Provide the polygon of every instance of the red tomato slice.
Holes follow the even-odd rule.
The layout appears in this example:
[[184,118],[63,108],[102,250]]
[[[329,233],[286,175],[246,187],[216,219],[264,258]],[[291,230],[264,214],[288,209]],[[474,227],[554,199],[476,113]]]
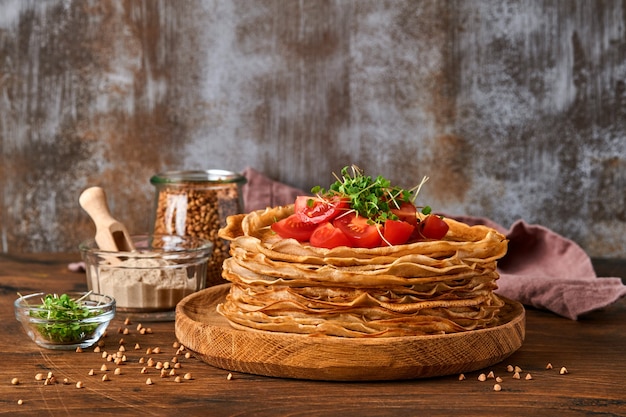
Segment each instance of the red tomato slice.
[[432,239],[439,240],[443,238],[447,233],[449,229],[449,225],[440,217],[436,215],[427,215],[420,223],[419,228],[419,232],[421,236],[428,239]]
[[383,244],[399,245],[406,243],[409,239],[415,228],[414,226],[405,221],[397,220],[386,220],[384,225],[383,234]]
[[[406,222],[416,227],[418,223],[417,218],[417,210],[414,204],[410,202],[402,202],[399,208],[392,208],[390,211],[397,216],[401,220]],[[393,207],[393,202],[389,204]]]
[[319,224],[323,222],[332,220],[347,209],[349,201],[348,199],[337,196],[327,200],[319,197],[302,196],[298,196],[295,201],[294,207],[294,211],[299,217],[301,222]]
[[338,228],[329,222],[324,222],[316,227],[310,238],[310,243],[312,246],[331,249],[340,246],[351,246],[351,243],[347,236]]
[[358,216],[354,213],[350,213],[336,218],[334,221],[334,225],[343,231],[348,238],[352,242],[352,246],[363,248],[372,248],[380,246],[382,239],[379,233],[379,229],[377,225],[368,224],[368,220],[362,216]]
[[283,238],[292,238],[302,242],[308,241],[310,238],[317,225],[310,223],[301,222],[299,218],[296,214],[293,214],[288,217],[280,220],[271,225],[271,229]]

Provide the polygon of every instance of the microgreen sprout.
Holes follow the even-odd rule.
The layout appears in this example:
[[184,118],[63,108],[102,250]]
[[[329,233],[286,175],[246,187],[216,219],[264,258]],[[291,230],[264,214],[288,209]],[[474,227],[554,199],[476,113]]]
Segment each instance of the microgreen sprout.
[[[429,177],[424,177],[418,186],[408,190],[397,186],[392,186],[389,180],[380,175],[375,178],[365,175],[362,170],[355,165],[344,167],[341,171],[341,176],[334,174],[336,181],[330,185],[328,190],[318,186],[313,187],[311,191],[322,198],[337,195],[348,198],[351,209],[359,215],[365,217],[374,223],[384,223],[387,219],[396,220],[399,218],[390,210],[399,209],[403,202],[414,202],[423,184],[427,181]],[[426,206],[422,211],[425,215],[430,212],[430,207]]]
[[[47,323],[37,323],[36,327],[41,336],[50,341],[60,343],[72,343],[81,340],[86,336],[94,332],[98,328],[98,323],[81,323],[82,320],[97,316],[101,314],[102,310],[89,308],[84,301],[91,293],[91,291],[76,299],[71,298],[68,294],[56,295],[58,294],[48,294],[41,299],[42,303],[35,306],[36,310],[29,311],[30,316],[36,319],[51,321]],[[17,293],[22,298],[21,294]]]

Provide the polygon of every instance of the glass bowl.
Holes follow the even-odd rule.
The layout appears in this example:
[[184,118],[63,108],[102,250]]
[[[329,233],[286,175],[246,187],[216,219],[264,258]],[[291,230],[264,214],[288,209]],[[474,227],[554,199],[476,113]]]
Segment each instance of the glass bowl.
[[[70,292],[60,295],[41,292],[23,296],[15,300],[14,307],[16,319],[21,323],[28,336],[39,346],[50,349],[69,349],[84,348],[94,345],[103,335],[108,325],[115,315],[116,303],[113,297],[91,292]],[[68,302],[72,304],[79,308],[68,308]]]
[[212,252],[213,244],[209,240],[188,236],[147,234],[130,236],[136,251],[104,251],[99,249],[94,239],[90,239],[78,245],[85,264],[88,289],[115,297],[117,311],[124,314],[129,318],[147,321],[170,321],[175,319],[175,308],[178,302],[188,295],[206,287],[207,264]]

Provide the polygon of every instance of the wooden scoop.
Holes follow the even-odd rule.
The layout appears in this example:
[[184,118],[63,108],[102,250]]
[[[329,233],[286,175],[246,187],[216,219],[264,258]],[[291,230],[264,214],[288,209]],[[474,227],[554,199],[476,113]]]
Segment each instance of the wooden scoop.
[[79,198],[79,202],[81,206],[90,216],[94,222],[96,227],[95,241],[99,249],[107,251],[135,251],[134,245],[125,226],[111,216],[104,191],[101,187],[92,187],[83,191]]

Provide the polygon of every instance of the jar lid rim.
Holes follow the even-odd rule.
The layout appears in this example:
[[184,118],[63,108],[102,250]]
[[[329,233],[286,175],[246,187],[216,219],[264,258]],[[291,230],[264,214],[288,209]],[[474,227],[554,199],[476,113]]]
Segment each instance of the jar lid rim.
[[188,170],[168,171],[157,174],[151,177],[150,182],[153,184],[162,184],[184,182],[200,182],[223,183],[237,183],[244,184],[247,180],[242,174],[231,171],[219,169],[210,169],[208,170]]

